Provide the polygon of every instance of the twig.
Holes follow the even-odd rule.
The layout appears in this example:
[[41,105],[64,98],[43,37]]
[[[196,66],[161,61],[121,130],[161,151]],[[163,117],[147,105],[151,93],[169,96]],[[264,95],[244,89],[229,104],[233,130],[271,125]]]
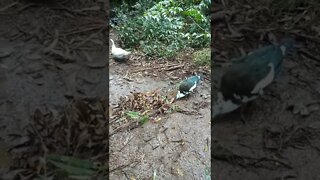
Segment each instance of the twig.
[[[309,40],[320,44],[320,39],[314,36],[311,36],[307,35],[292,31],[289,32],[297,36],[299,36],[305,38]],[[287,31],[282,30],[281,31],[285,32]]]
[[14,2],[0,9],[0,12],[4,11],[16,5],[17,3],[18,5],[18,2]]
[[134,80],[130,78],[125,76],[125,77],[122,78],[130,82],[133,82]]
[[81,15],[85,15],[85,13],[84,13],[80,11],[81,12],[65,7],[59,7],[57,8],[52,8],[55,10],[62,10],[70,13],[74,15],[78,15],[76,14]]
[[130,72],[133,73],[139,72],[147,70],[158,69],[168,67],[166,68],[174,66],[178,66],[180,64],[171,64],[169,65],[162,66],[147,68],[140,69]]
[[65,53],[59,50],[57,50],[51,49],[50,53],[52,53],[52,54],[57,56],[61,58],[63,58],[61,59],[65,62],[72,62],[76,61],[75,57],[71,54],[67,52]]
[[312,53],[306,50],[300,49],[299,51],[307,56],[312,59],[318,62],[320,62],[320,57],[317,56],[312,54]]
[[136,160],[132,162],[124,165],[121,165],[115,168],[110,170],[109,173],[113,172],[114,171],[122,169],[127,167],[134,163],[138,163],[140,161]]
[[75,12],[79,12],[92,11],[96,11],[100,10],[100,7],[98,6],[93,6],[91,7],[79,9],[74,10]]
[[130,138],[126,144],[122,147],[120,148],[119,152],[121,152],[131,141],[134,137],[133,135],[132,138]]
[[[266,157],[258,158],[251,158],[245,157],[252,160],[256,162],[253,162],[251,165],[255,165],[261,162],[266,161],[278,163],[285,167],[289,169],[293,169],[293,167],[286,163],[281,161],[281,160],[270,158]],[[248,164],[250,165],[250,163]]]
[[162,65],[161,67],[157,67],[147,68],[139,69],[131,72],[131,73],[135,73],[143,71],[148,70],[156,69],[163,68]]
[[[118,127],[108,136],[111,137],[115,134],[122,130],[122,129],[130,127],[128,128],[131,129],[135,129],[133,128],[139,127],[139,123],[137,121],[133,121],[133,122],[128,123]],[[129,126],[134,125],[131,127]]]
[[99,29],[98,30],[105,28],[107,28],[107,25],[102,24],[101,26],[101,24],[98,26],[90,27],[85,29],[77,30],[79,29],[66,33],[64,33],[63,36],[74,35],[74,34],[85,33],[91,31]]
[[17,10],[18,13],[28,8],[33,6],[37,6],[37,4],[33,3],[29,3],[31,4],[28,4],[22,7]]
[[225,7],[226,7],[226,5],[225,0],[221,0],[222,5]]
[[178,69],[185,66],[184,65],[184,64],[176,66],[166,69],[164,70],[166,71],[170,71]]
[[71,127],[70,123],[71,125],[70,115],[68,111],[67,110],[66,108],[64,111],[67,121],[66,123],[67,123],[68,128],[66,134],[67,132],[67,140],[66,138],[67,144],[67,152],[70,152],[70,147],[71,141],[70,143],[71,135]]
[[191,111],[180,109],[178,110],[177,111],[177,112],[188,115],[202,115],[202,114],[196,111]]
[[171,140],[171,142],[176,143],[181,143],[186,142],[182,139],[178,140]]
[[133,82],[134,80],[128,77],[129,72],[128,70],[123,78],[124,79],[130,81],[128,82]]
[[[38,137],[40,141],[42,149],[43,149],[44,153],[44,157],[45,159],[47,155],[47,151],[48,151],[43,139],[43,138],[38,130],[33,124],[32,122],[31,125],[31,126],[34,131]],[[44,168],[43,166],[44,170],[44,176],[47,177],[47,166],[45,161],[44,163]]]
[[59,41],[59,34],[58,30],[55,30],[55,33],[53,42],[47,47],[43,49],[44,54],[45,53],[49,52],[54,49]]
[[103,30],[104,29],[100,29],[97,33],[94,33],[90,35],[90,36],[79,43],[70,49],[76,49],[84,44],[90,40],[94,38],[95,35],[102,32]]
[[231,34],[230,37],[233,38],[239,38],[243,37],[243,34],[239,33],[238,31],[234,30],[226,18],[225,17],[225,21],[228,29]]
[[100,7],[98,6],[94,6],[92,7],[80,9],[71,9],[66,7],[62,7],[54,8],[56,10],[63,10],[68,12],[72,14],[85,15],[87,15],[83,12],[88,11],[96,11],[100,10]]
[[224,20],[225,16],[231,15],[231,16],[233,15],[232,11],[228,10],[221,10],[223,11],[219,11],[211,14],[211,20],[215,22],[222,20]]

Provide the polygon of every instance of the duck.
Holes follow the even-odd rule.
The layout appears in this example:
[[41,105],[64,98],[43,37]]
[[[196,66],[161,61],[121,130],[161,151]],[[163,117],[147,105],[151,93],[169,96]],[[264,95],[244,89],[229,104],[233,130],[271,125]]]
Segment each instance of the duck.
[[118,62],[123,62],[129,59],[131,52],[125,50],[121,48],[116,47],[114,42],[111,38],[110,40],[112,43],[111,54],[114,60]]
[[186,96],[194,91],[194,90],[198,85],[200,81],[201,77],[200,75],[195,75],[191,76],[182,81],[179,86],[179,89],[176,95],[176,100],[179,99],[180,99]]
[[213,118],[223,114],[229,113],[234,111],[242,105],[252,101],[256,99],[260,96],[264,94],[264,88],[271,84],[278,76],[282,68],[283,60],[288,53],[293,48],[294,40],[290,38],[282,40],[282,43],[269,45],[256,50],[240,58],[230,66],[226,69],[222,75],[220,83],[217,94],[217,102],[213,106]]

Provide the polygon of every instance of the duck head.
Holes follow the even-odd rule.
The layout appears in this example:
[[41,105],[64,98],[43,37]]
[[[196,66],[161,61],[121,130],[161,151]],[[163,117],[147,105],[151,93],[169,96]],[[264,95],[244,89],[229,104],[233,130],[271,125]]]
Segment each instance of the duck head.
[[287,38],[283,39],[280,43],[280,48],[282,52],[283,56],[287,55],[289,51],[290,53],[291,49],[292,51],[294,47],[294,39],[290,38]]
[[176,95],[176,99],[179,99],[184,97],[188,94],[181,93],[179,90]]
[[240,106],[240,105],[235,103],[230,100],[224,98],[221,92],[218,92],[217,102],[213,107],[213,118],[217,116],[218,115],[228,113],[233,111],[239,108]]

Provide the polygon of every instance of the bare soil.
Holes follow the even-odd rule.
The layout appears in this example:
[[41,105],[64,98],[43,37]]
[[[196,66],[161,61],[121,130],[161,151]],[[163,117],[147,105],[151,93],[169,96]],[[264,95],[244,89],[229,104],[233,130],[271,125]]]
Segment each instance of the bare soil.
[[[5,0],[0,2],[0,70],[0,82],[1,86],[0,93],[0,140],[1,148],[0,159],[1,176],[5,179],[33,179],[39,175],[44,174],[48,177],[52,177],[54,172],[52,167],[42,162],[48,153],[55,153],[87,159],[104,164],[107,158],[107,143],[103,144],[103,139],[107,139],[106,117],[103,117],[107,108],[107,85],[108,81],[106,68],[107,62],[107,49],[105,44],[107,35],[106,31],[108,24],[105,19],[106,12],[100,9],[99,3],[92,1],[25,1]],[[99,149],[98,153],[95,149]]]
[[[112,108],[116,106],[120,97],[128,95],[132,92],[148,92],[156,90],[166,92],[177,88],[176,86],[181,80],[195,72],[204,71],[208,73],[197,89],[197,92],[184,99],[174,102],[174,104],[182,108],[185,112],[174,112],[162,115],[160,121],[154,122],[149,122],[141,126],[133,128],[129,128],[113,134],[114,129],[111,124],[110,129],[111,136],[110,141],[110,179],[149,179],[153,178],[156,172],[156,179],[205,179],[210,176],[210,146],[211,142],[210,113],[210,71],[197,68],[191,68],[192,64],[192,55],[186,56],[180,59],[166,61],[158,59],[150,60],[145,56],[135,52],[127,63],[117,63],[110,59],[110,102]],[[117,39],[115,34],[111,33],[112,38]],[[116,43],[121,44],[118,40]],[[178,67],[177,69],[171,67]]]

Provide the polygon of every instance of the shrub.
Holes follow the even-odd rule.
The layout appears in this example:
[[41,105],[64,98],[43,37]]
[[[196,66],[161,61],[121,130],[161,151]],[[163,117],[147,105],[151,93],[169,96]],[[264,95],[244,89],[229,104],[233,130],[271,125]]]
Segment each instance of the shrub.
[[194,62],[196,65],[205,66],[210,66],[211,58],[211,52],[210,48],[205,48],[205,49],[194,52],[193,57]]
[[[187,47],[197,48],[208,47],[210,42],[211,35],[209,30],[210,28],[210,23],[209,18],[204,15],[204,12],[209,9],[210,4],[210,0],[190,0],[186,1],[180,0],[165,0],[159,1],[153,4],[149,1],[145,5],[145,0],[141,0],[134,6],[135,10],[130,9],[125,3],[120,8],[116,9],[116,13],[119,20],[119,25],[114,27],[118,30],[121,39],[127,47],[138,48],[148,55],[152,55],[160,57],[173,57],[178,51]],[[128,15],[131,15],[135,17],[129,17]]]

